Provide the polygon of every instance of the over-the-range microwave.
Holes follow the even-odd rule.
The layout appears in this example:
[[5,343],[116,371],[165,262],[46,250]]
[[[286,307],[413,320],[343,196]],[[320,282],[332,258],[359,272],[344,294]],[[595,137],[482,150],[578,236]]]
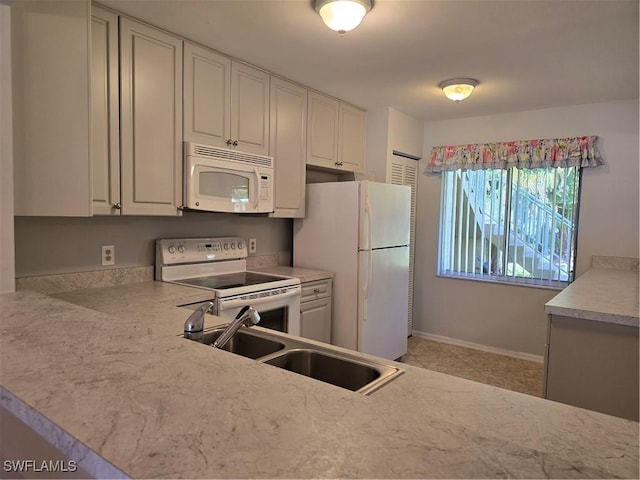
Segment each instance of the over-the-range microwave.
[[273,212],[273,158],[271,157],[189,142],[184,143],[185,154],[184,170],[185,186],[184,191],[185,207],[189,209],[217,212],[244,213],[264,213]]

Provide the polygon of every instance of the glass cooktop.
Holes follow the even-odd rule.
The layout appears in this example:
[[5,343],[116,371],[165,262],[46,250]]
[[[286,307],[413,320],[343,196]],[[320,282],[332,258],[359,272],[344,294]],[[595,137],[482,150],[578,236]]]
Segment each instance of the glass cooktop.
[[286,279],[286,277],[280,277],[252,272],[240,272],[236,273],[224,274],[213,276],[179,280],[178,283],[209,289],[226,289],[268,283]]

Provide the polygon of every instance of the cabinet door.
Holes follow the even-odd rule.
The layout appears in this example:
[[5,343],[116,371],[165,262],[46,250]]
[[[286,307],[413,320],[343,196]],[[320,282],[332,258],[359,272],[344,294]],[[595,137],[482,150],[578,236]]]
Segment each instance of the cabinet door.
[[91,131],[91,145],[93,214],[120,214],[120,172],[119,127],[118,54],[118,16],[98,7],[92,6],[91,49],[91,116],[92,120]]
[[181,204],[182,186],[182,40],[173,36],[129,19],[120,17],[121,101],[121,140],[122,202],[123,214],[156,215],[174,215],[180,212],[178,208]]
[[309,92],[308,105],[308,123],[307,164],[309,165],[336,169],[338,161],[337,157],[338,149],[338,125],[339,103],[337,100],[314,92]]
[[300,336],[311,339],[327,343],[331,342],[331,297],[325,298],[301,304],[301,313],[300,317],[301,327],[301,332]]
[[231,61],[228,57],[185,41],[184,48],[184,140],[227,148],[227,142],[231,137],[230,129],[231,89]]
[[91,216],[90,126],[90,3],[59,0],[16,1],[11,4],[13,123],[14,141],[13,148],[15,215],[52,216]]
[[306,146],[307,90],[284,80],[274,77],[271,79],[270,94],[270,154],[274,159],[274,212],[271,216],[275,217],[298,218],[304,217],[305,212]]
[[241,63],[233,61],[231,67],[231,138],[234,142],[233,147],[239,150],[264,155],[269,155],[269,75],[265,72]]
[[338,160],[340,168],[352,171],[362,169],[364,165],[365,149],[365,133],[366,127],[365,112],[361,110],[346,104],[340,103],[339,108],[339,127]]

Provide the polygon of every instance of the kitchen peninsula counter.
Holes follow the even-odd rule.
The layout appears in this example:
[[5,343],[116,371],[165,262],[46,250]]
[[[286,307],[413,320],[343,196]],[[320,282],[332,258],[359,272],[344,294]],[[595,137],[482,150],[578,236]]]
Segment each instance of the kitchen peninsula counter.
[[639,367],[638,363],[639,333],[638,291],[639,283],[638,258],[593,256],[591,268],[545,305],[548,317],[544,375],[544,398],[638,421],[639,416]]
[[560,315],[605,323],[639,327],[639,276],[637,259],[624,259],[617,257],[594,257],[593,267],[582,275],[545,305],[546,314]]
[[[402,364],[405,373],[371,396],[365,396],[178,337],[189,311],[175,306],[205,299],[206,291],[158,282],[143,282],[117,287],[80,290],[48,296],[28,291],[0,295],[2,321],[0,325],[0,404],[44,437],[90,474],[104,477],[241,478],[491,478],[510,477],[549,478],[572,477],[587,478],[638,477],[638,423]],[[225,320],[207,316],[207,327]]]

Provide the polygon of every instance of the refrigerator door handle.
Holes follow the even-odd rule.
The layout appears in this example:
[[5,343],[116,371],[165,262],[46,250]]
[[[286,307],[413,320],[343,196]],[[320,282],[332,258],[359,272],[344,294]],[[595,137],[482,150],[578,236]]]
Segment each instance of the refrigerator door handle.
[[366,278],[366,282],[363,289],[362,317],[365,322],[367,319],[367,309],[368,299],[370,288],[371,277],[372,261],[372,253],[371,249],[366,251],[367,257],[367,268],[368,270],[365,277]]
[[372,209],[370,199],[367,193],[365,212],[367,217],[368,223],[368,240],[367,249],[370,250],[373,248],[372,242],[373,238],[373,224]]

